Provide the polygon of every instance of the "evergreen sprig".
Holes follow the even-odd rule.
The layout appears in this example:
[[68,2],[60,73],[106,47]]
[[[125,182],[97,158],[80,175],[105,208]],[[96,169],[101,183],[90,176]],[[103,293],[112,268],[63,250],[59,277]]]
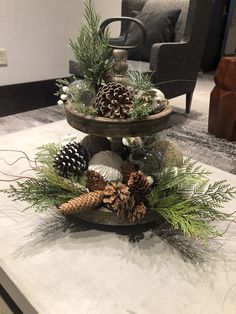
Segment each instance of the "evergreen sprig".
[[79,35],[75,41],[70,40],[69,44],[71,48],[78,66],[78,67],[85,79],[91,82],[92,86],[97,90],[106,76],[111,67],[110,50],[108,45],[109,41],[109,32],[110,31],[106,30],[102,33],[100,30],[100,17],[96,14],[92,0],[86,0],[85,5],[84,15],[85,23],[81,26]]
[[133,100],[133,104],[132,107],[129,112],[129,117],[133,120],[137,120],[142,119],[148,116],[153,113],[155,109],[155,105],[150,101],[151,102],[145,102],[141,99],[140,98],[136,98]]
[[63,88],[64,86],[68,86],[70,83],[67,79],[63,79],[61,78],[56,80],[56,84],[54,84],[58,87],[58,91],[54,93],[54,95],[59,96],[64,93]]
[[37,211],[42,211],[46,210],[51,207],[59,205],[64,202],[70,199],[79,195],[79,194],[76,190],[72,191],[71,186],[68,186],[69,189],[65,189],[56,183],[54,184],[46,179],[44,178],[36,178],[34,179],[29,179],[23,182],[17,182],[17,186],[10,185],[9,189],[4,191],[10,197],[14,200],[26,201],[30,205],[26,208],[32,207]]
[[90,105],[86,105],[81,103],[81,102],[77,101],[79,102],[75,102],[74,105],[75,109],[80,113],[84,113],[82,114],[96,116],[98,115],[98,108],[94,107]]
[[210,173],[203,169],[190,159],[187,159],[182,168],[168,167],[159,177],[155,185],[152,189],[149,201],[151,209],[158,213],[175,228],[183,232],[184,235],[199,238],[206,240],[211,236],[215,236],[217,233],[214,228],[210,223],[212,221],[226,219],[231,215],[217,210],[222,207],[222,204],[233,199],[236,193],[236,189],[232,187],[225,181],[218,181],[210,185],[207,177]]
[[153,87],[154,89],[154,85],[152,84],[150,75],[143,73],[139,71],[131,70],[129,70],[126,75],[127,85],[132,87],[135,91],[141,91],[139,90],[146,91],[150,91]]
[[16,200],[24,201],[28,202],[30,206],[36,209],[36,211],[43,211],[53,206],[56,206],[70,199],[78,196],[87,191],[85,184],[85,177],[75,178],[72,177],[68,179],[59,176],[56,171],[53,165],[53,161],[59,150],[59,145],[58,145],[52,143],[41,146],[36,154],[36,161],[39,162],[36,169],[37,178],[32,178],[22,182],[17,182],[17,186],[10,185],[9,189],[2,191],[8,194],[8,196]]

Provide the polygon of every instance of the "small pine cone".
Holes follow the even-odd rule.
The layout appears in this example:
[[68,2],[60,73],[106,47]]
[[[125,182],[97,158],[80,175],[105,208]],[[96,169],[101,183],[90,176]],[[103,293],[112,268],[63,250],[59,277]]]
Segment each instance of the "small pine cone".
[[124,86],[118,83],[114,82],[110,82],[99,89],[95,99],[95,105],[99,110],[102,116],[113,119],[116,118],[127,118],[129,112],[132,106],[133,97],[130,91]]
[[139,171],[132,172],[130,176],[127,184],[130,190],[135,196],[136,199],[138,200],[142,200],[146,199],[147,196],[150,191],[150,184],[148,178],[144,175],[142,171],[139,170]]
[[135,201],[133,196],[130,192],[128,186],[124,184],[112,182],[111,184],[107,184],[104,191],[104,197],[103,201],[107,208],[117,213],[118,216],[127,216],[128,214],[132,209],[135,204]]
[[139,202],[141,203],[136,204],[131,212],[129,213],[128,217],[129,221],[134,222],[139,221],[143,219],[147,211],[147,209],[143,202]]
[[103,191],[100,191],[96,190],[98,191],[89,192],[81,195],[81,196],[74,198],[63,204],[59,205],[59,210],[62,214],[67,215],[75,214],[84,211],[88,210],[93,209],[101,205],[103,200],[104,195]]
[[87,172],[86,170],[87,189],[88,187],[89,191],[101,190],[105,190],[104,189],[107,183],[105,181],[101,175],[97,172],[92,170],[88,170]]
[[131,173],[135,171],[135,166],[129,162],[128,161],[124,161],[124,163],[123,161],[120,167],[121,167],[121,174],[122,172],[124,182],[127,183],[129,178],[131,174]]

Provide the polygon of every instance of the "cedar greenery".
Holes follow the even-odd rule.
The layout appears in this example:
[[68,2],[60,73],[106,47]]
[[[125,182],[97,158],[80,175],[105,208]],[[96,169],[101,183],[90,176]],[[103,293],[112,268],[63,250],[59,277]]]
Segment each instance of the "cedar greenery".
[[110,50],[108,46],[109,38],[109,31],[105,30],[103,34],[100,30],[100,17],[96,14],[92,0],[87,0],[85,3],[85,8],[84,13],[85,23],[81,27],[79,35],[75,41],[70,40],[69,43],[79,68],[86,80],[88,80],[97,91],[111,67]]
[[10,185],[9,189],[2,191],[8,194],[8,196],[16,200],[25,201],[29,203],[30,207],[35,208],[36,211],[43,211],[53,206],[57,206],[64,202],[68,201],[70,199],[78,196],[88,190],[85,187],[85,177],[81,176],[79,180],[74,178],[66,179],[59,176],[53,166],[53,161],[59,150],[59,145],[53,144],[47,144],[40,147],[36,155],[36,162],[39,162],[35,170],[38,176],[37,178],[30,178],[23,182],[17,182],[17,186]]
[[230,214],[224,213],[219,211],[218,208],[221,208],[223,203],[233,199],[236,189],[232,187],[225,181],[219,181],[208,185],[208,181],[207,176],[209,173],[196,164],[196,162],[187,159],[182,167],[178,169],[174,167],[170,167],[163,171],[154,187],[153,186],[149,202],[152,210],[158,213],[176,229],[179,229],[184,235],[202,239],[206,241],[209,237],[219,235],[210,222],[216,220],[223,220],[229,218]]

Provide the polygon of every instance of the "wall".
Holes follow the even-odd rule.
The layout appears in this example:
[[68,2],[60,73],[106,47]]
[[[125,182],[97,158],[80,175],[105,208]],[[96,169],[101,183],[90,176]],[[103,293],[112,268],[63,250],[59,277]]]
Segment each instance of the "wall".
[[[66,76],[68,75],[68,61],[71,57],[71,53],[68,44],[70,38],[75,39],[81,24],[82,16],[83,0],[0,0],[0,48],[7,48],[8,67],[0,67],[0,86],[36,81],[51,79]],[[95,6],[102,19],[120,14],[121,0],[114,0],[110,1],[104,0],[95,0]]]

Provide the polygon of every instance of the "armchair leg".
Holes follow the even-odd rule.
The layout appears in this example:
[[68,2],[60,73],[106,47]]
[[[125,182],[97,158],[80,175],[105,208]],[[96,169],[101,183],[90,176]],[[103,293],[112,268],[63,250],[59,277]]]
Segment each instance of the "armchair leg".
[[186,113],[190,113],[191,106],[193,94],[193,92],[189,92],[191,93],[187,93],[186,96]]

